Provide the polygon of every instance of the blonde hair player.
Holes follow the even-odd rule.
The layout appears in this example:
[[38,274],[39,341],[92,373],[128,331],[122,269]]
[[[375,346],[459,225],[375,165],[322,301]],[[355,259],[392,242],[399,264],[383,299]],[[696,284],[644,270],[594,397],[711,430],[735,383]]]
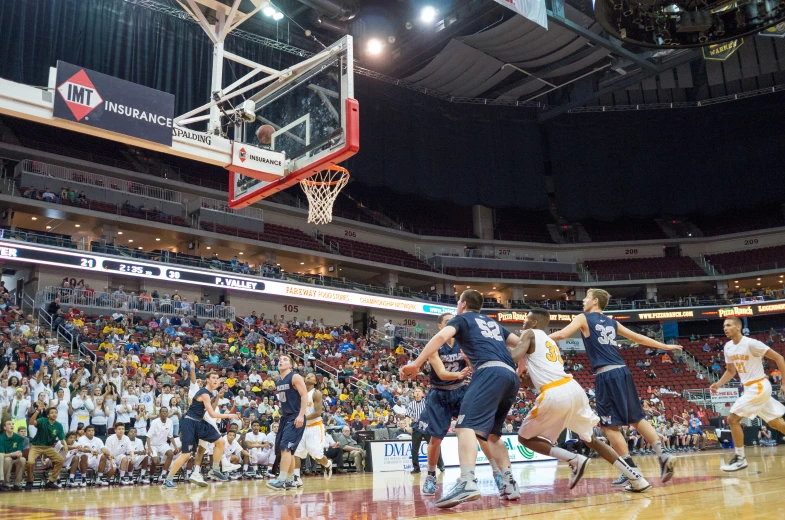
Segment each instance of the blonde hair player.
[[553,441],[557,440],[563,430],[568,429],[578,435],[587,445],[620,471],[629,479],[633,492],[647,491],[651,486],[636,469],[631,467],[609,446],[593,436],[593,429],[599,422],[599,418],[591,408],[584,389],[564,371],[564,364],[557,344],[547,336],[546,331],[550,321],[549,311],[542,309],[532,309],[526,316],[523,335],[516,349],[522,356],[518,368],[523,384],[529,383],[537,389],[539,394],[535,405],[526,416],[519,430],[519,442],[533,451],[568,463],[572,469],[568,487],[572,489],[579,482],[590,459],[582,455],[554,446]]
[[731,472],[743,469],[748,466],[745,455],[743,429],[741,423],[742,417],[751,419],[758,417],[767,422],[770,427],[785,433],[785,421],[782,417],[785,413],[785,406],[772,397],[772,387],[766,376],[762,361],[764,357],[774,360],[781,372],[785,372],[785,358],[761,342],[742,335],[742,321],[739,317],[725,319],[723,327],[726,336],[729,340],[724,347],[726,370],[718,381],[710,386],[712,393],[716,393],[719,389],[737,375],[744,387],[744,392],[731,408],[729,418],[730,427],[735,447],[735,453],[729,464],[720,466],[723,471]]
[[[620,353],[616,341],[617,334],[623,336],[639,344],[668,351],[682,349],[680,345],[667,345],[631,331],[603,313],[610,299],[610,293],[601,289],[589,289],[583,301],[583,311],[565,328],[550,335],[551,339],[557,342],[570,337],[579,332],[583,339],[592,370],[595,374],[596,411],[601,421],[601,426],[614,449],[630,467],[635,468],[635,464],[629,455],[627,443],[619,430],[621,426],[632,425],[654,448],[660,462],[661,480],[664,484],[672,478],[675,460],[670,454],[664,452],[657,432],[647,420],[631,373]],[[613,485],[627,485],[629,479],[623,472]],[[630,484],[624,488],[628,491],[636,491],[635,486]]]

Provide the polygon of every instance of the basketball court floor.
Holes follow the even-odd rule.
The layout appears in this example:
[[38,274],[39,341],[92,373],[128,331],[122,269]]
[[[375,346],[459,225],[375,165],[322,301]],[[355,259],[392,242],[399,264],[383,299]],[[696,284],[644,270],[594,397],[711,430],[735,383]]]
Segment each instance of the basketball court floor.
[[[679,456],[676,478],[662,487],[657,477],[648,479],[656,487],[644,494],[629,494],[609,484],[618,473],[602,460],[593,459],[581,483],[572,492],[567,488],[568,468],[555,462],[519,463],[512,468],[521,487],[521,502],[501,504],[496,496],[489,467],[481,467],[478,472],[483,498],[448,511],[434,508],[435,498],[420,496],[419,485],[423,475],[412,476],[407,472],[334,476],[329,480],[323,477],[306,477],[304,488],[299,492],[276,493],[266,488],[263,481],[237,481],[200,488],[185,483],[171,492],[155,486],[67,489],[52,491],[10,492],[0,494],[0,519],[128,519],[224,520],[245,519],[358,520],[447,517],[457,519],[486,520],[517,518],[609,520],[714,519],[745,520],[785,518],[785,446],[776,448],[748,448],[749,468],[733,474],[722,473],[718,466],[728,451]],[[645,475],[651,476],[658,473],[655,457],[637,457]],[[449,470],[438,478],[448,485],[459,477],[458,468]]]

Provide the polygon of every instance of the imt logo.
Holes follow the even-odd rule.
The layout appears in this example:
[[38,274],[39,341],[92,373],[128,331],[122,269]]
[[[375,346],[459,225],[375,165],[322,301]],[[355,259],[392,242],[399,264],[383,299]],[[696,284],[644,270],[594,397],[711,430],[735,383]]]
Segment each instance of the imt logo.
[[65,101],[77,121],[81,121],[86,116],[94,109],[102,103],[102,99],[84,70],[81,70],[74,75],[57,88],[58,91]]
[[247,153],[245,149],[246,148],[241,148],[238,152],[238,156],[240,160],[240,161],[244,163],[247,157]]

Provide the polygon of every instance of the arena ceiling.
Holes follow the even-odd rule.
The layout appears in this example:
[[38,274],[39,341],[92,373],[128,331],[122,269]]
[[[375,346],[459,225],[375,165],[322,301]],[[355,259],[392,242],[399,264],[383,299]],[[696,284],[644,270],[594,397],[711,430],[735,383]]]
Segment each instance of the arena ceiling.
[[[360,73],[454,103],[485,104],[518,107],[540,107],[539,118],[542,122],[564,113],[603,110],[637,110],[649,108],[691,107],[780,90],[779,85],[785,86],[785,39],[757,36],[745,40],[736,53],[725,61],[705,61],[701,49],[651,50],[624,44],[606,34],[594,19],[591,0],[547,0],[549,27],[548,31],[491,0],[278,0],[274,3],[286,16],[279,23],[263,16],[255,17],[248,31],[312,52],[348,33],[355,37]],[[429,4],[439,9],[434,23],[424,25],[419,18],[421,8]],[[364,47],[371,38],[381,41],[385,47],[380,55],[368,55]],[[124,0],[148,6],[167,5],[178,9],[176,0]],[[244,0],[244,8],[251,9],[251,0]]]

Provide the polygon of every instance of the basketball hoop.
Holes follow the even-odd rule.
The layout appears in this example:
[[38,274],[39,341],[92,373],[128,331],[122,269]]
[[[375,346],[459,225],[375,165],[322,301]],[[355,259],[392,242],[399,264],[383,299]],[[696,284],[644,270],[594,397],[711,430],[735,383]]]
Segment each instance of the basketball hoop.
[[332,208],[339,192],[347,183],[350,176],[349,172],[345,168],[335,165],[331,165],[314,175],[300,181],[300,186],[305,193],[309,203],[308,223],[313,223],[317,225],[326,224],[332,222]]

